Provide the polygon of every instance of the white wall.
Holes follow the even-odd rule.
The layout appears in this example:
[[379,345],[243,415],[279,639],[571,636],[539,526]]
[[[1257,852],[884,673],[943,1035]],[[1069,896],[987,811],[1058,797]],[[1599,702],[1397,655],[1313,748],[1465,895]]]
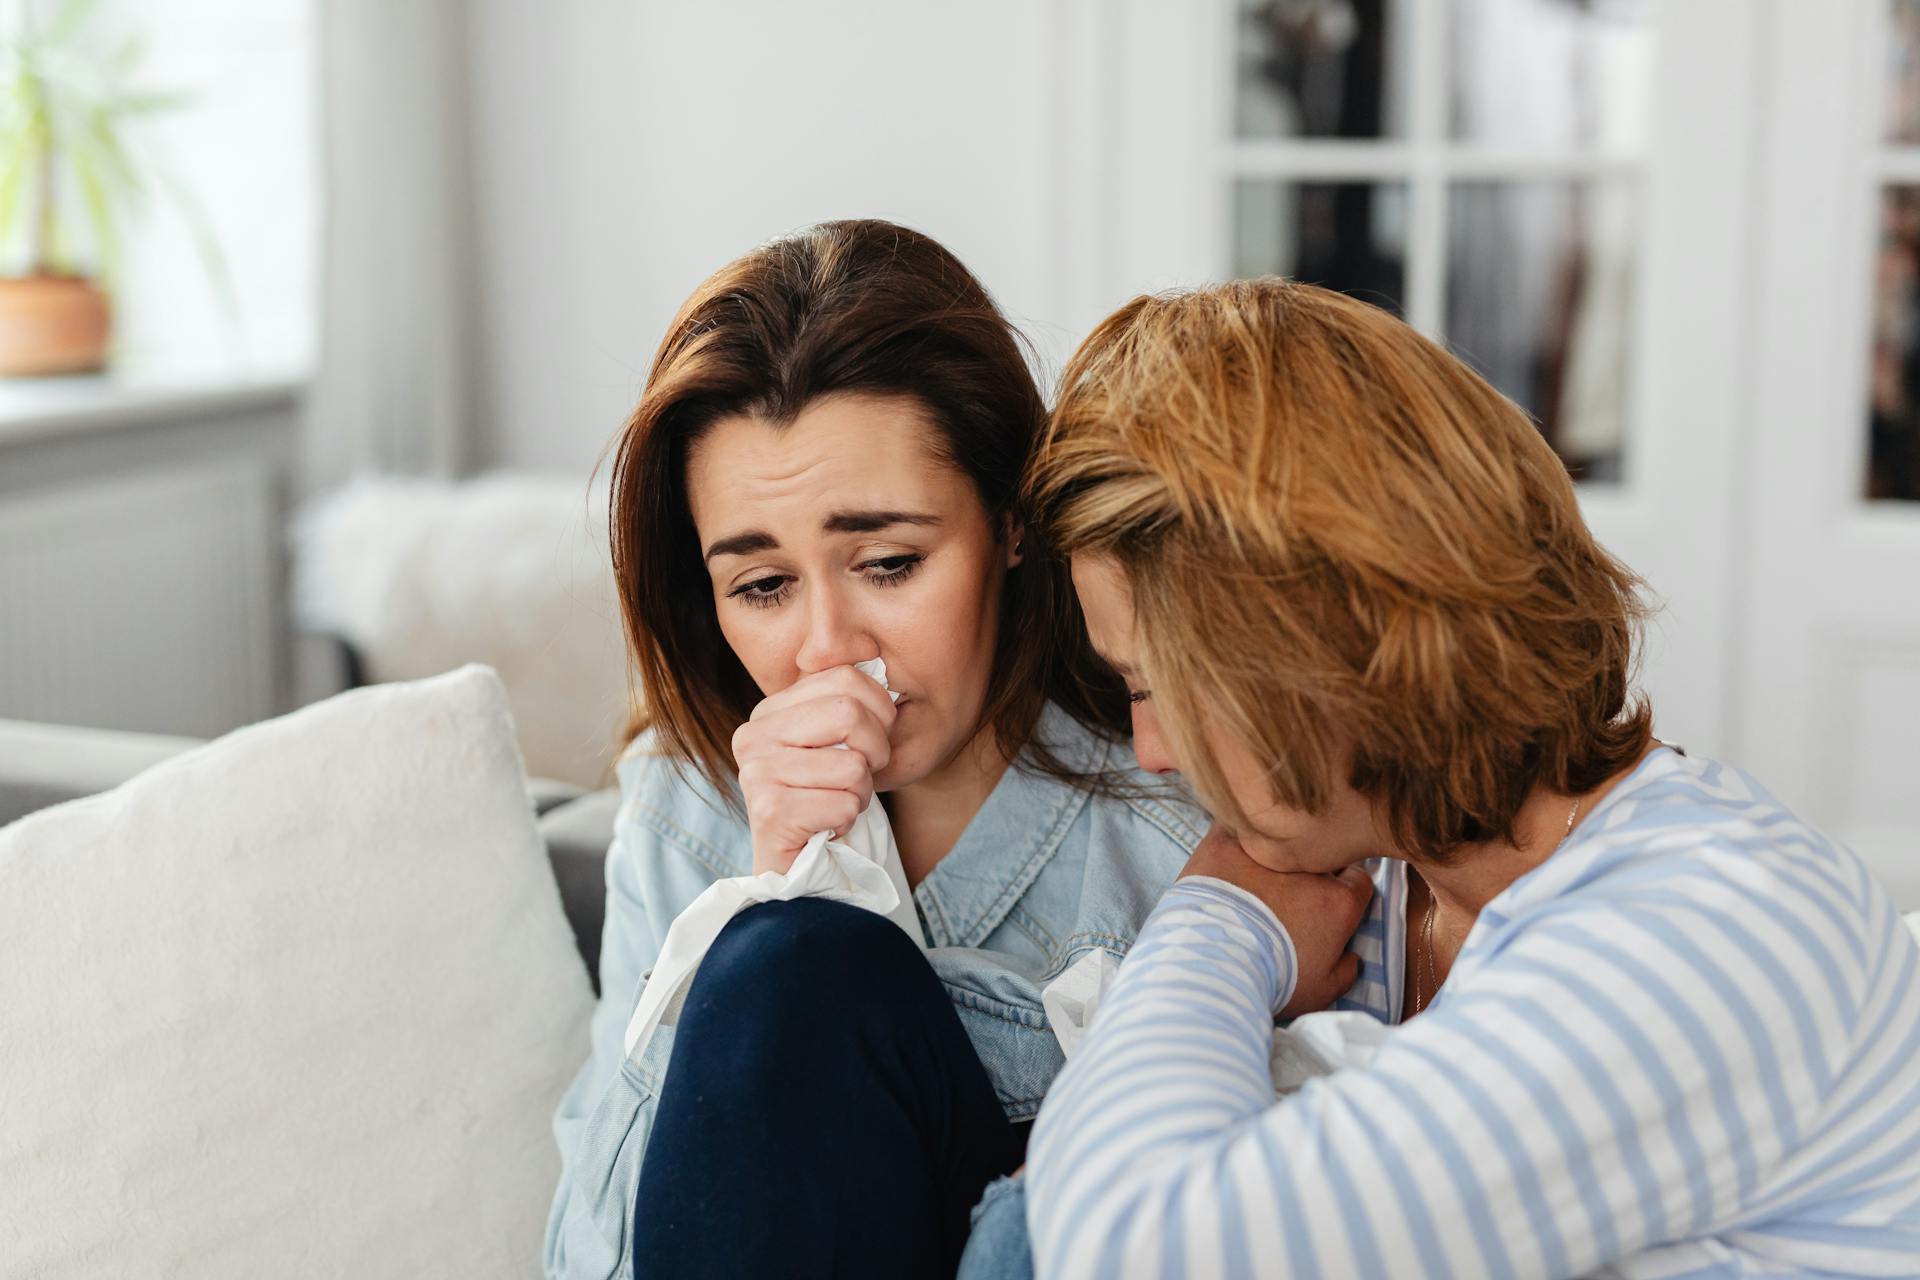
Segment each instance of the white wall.
[[482,458],[501,465],[590,465],[637,398],[656,344],[681,300],[710,272],[764,239],[824,218],[880,215],[938,237],[977,273],[1054,367],[1087,327],[1125,294],[1088,282],[1087,255],[1103,242],[1086,192],[1103,105],[1080,78],[1113,30],[1109,9],[1072,0],[969,0],[969,4],[814,0],[803,6],[764,0],[648,5],[582,0],[563,6],[488,0],[472,11],[472,85],[481,291]]
[[123,286],[118,309],[116,365],[175,377],[196,374],[233,376],[262,371],[304,370],[312,360],[318,197],[312,0],[122,0],[103,6],[95,21],[102,32],[141,31],[149,42],[144,87],[185,90],[192,98],[187,108],[156,118],[130,141],[154,144],[164,165],[203,211],[234,289],[233,315],[222,305],[178,205],[160,195],[128,229]]

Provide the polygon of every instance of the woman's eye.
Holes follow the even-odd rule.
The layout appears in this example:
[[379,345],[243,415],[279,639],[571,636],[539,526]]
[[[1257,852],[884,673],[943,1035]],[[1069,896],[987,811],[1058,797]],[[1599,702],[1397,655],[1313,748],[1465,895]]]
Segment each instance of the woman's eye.
[[895,585],[904,581],[916,571],[925,556],[915,553],[879,558],[865,562],[860,567],[869,579],[879,585]]
[[1139,705],[1150,700],[1152,692],[1143,690],[1130,690],[1128,693],[1128,699],[1131,704],[1135,705]]
[[769,575],[736,586],[728,592],[728,597],[740,600],[753,607],[770,607],[779,603],[785,596],[792,579],[785,575]]

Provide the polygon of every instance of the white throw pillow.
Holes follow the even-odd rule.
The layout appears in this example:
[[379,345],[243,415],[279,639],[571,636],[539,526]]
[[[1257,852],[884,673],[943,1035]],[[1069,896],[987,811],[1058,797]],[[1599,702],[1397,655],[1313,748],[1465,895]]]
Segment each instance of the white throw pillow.
[[295,612],[304,628],[337,634],[356,647],[368,681],[414,680],[476,661],[495,667],[509,693],[523,756],[531,774],[593,788],[610,786],[618,736],[629,709],[625,643],[607,539],[607,486],[598,480],[590,489],[578,477],[506,472],[456,483],[418,478],[364,477],[303,510],[293,527]]
[[34,814],[0,831],[0,1275],[383,1276],[524,1276],[538,1274],[543,1221],[559,1168],[548,1125],[555,1104],[586,1052],[591,996],[531,814],[505,693],[491,670],[471,666],[427,681],[362,689],[237,732],[150,769],[114,791]]

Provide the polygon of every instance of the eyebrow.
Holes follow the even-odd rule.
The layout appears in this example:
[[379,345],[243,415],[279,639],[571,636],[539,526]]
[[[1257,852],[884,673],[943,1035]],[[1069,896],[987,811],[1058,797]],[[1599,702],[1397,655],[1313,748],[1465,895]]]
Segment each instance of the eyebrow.
[[769,534],[762,531],[748,531],[719,539],[710,545],[705,552],[705,560],[710,561],[720,555],[745,555],[778,548],[779,543]]
[[[832,533],[861,533],[874,532],[898,525],[929,527],[942,525],[942,518],[933,514],[888,510],[835,511],[822,522],[824,531]],[[780,545],[777,539],[765,531],[751,530],[718,539],[707,548],[704,557],[708,562],[721,555],[746,555],[777,549]]]
[[852,533],[875,532],[895,525],[938,526],[943,520],[937,515],[891,510],[838,511],[828,516],[822,527],[827,532]]

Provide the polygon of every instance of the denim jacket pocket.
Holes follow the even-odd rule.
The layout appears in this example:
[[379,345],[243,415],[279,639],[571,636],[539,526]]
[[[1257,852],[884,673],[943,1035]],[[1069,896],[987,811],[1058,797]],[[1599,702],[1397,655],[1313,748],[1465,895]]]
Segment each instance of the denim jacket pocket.
[[999,1000],[948,982],[947,987],[955,1009],[989,1076],[1006,1116],[1013,1121],[1032,1120],[1044,1096],[1065,1059],[1041,1009]]

